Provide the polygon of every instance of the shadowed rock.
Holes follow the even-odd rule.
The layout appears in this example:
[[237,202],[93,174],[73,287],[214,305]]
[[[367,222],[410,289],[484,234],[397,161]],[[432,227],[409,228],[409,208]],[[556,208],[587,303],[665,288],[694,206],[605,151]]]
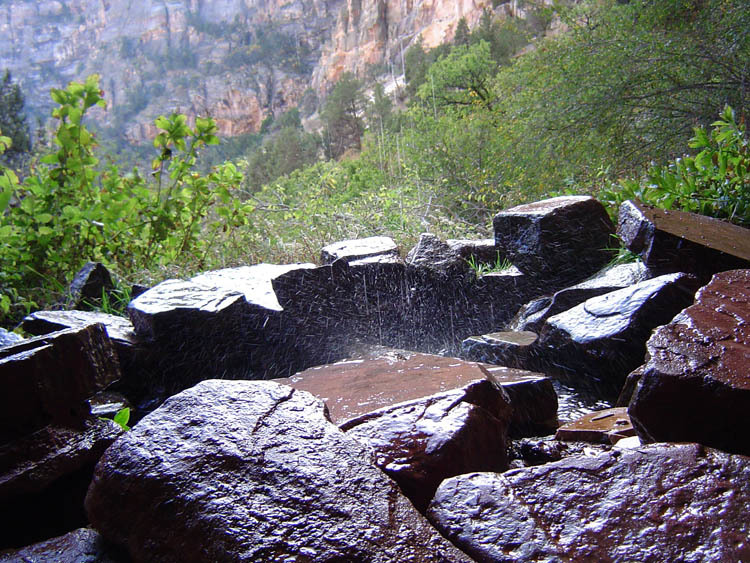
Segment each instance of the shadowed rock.
[[399,257],[399,249],[395,242],[390,237],[380,236],[366,238],[341,241],[324,247],[321,251],[321,262],[324,264],[330,264],[339,259],[343,260],[349,263],[353,261],[365,258],[377,256],[384,256]]
[[133,560],[182,561],[250,560],[364,561],[463,561],[468,559],[442,538],[398,491],[395,484],[372,464],[372,455],[366,447],[343,433],[326,419],[324,403],[307,393],[271,382],[225,381],[211,380],[172,397],[109,448],[98,465],[85,503],[92,524],[104,537],[126,548]]
[[117,424],[90,417],[81,422],[78,428],[59,426],[47,426],[31,434],[0,446],[0,503],[6,516],[4,524],[0,529],[0,547],[17,547],[62,533],[85,524],[83,501],[95,465],[104,451],[123,430]]
[[726,270],[750,267],[750,230],[718,219],[676,210],[665,210],[651,207],[635,201],[626,201],[620,207],[618,227],[618,237],[628,249],[640,255],[646,265],[657,273],[675,272],[679,271],[692,273],[705,282],[715,273]]
[[484,377],[457,389],[383,408],[348,421],[340,425],[343,430],[373,448],[377,465],[396,481],[418,510],[424,511],[438,486],[445,478],[473,471],[505,471],[508,466],[506,450],[507,433],[512,411],[509,398],[490,377]]
[[746,431],[750,426],[750,270],[736,270],[716,274],[710,283],[698,292],[695,303],[683,311],[670,323],[657,329],[647,343],[648,360],[638,371],[640,378],[629,406],[629,413],[642,441],[694,441],[732,452],[750,455],[750,437]]
[[85,307],[89,304],[102,301],[103,294],[111,290],[114,286],[110,273],[103,264],[96,262],[89,262],[77,272],[69,287],[65,305],[70,309],[76,309]]
[[24,562],[43,563],[126,563],[127,557],[112,546],[107,544],[95,530],[87,528],[80,528],[64,535],[8,552],[4,554],[0,553],[0,563]]
[[447,246],[465,260],[473,260],[475,264],[480,264],[492,267],[501,262],[505,257],[498,247],[496,246],[494,238],[489,239],[474,240],[460,239],[450,239],[446,240]]
[[497,332],[479,336],[470,337],[462,342],[461,357],[475,361],[506,366],[519,369],[529,369],[534,365],[541,363],[536,357],[540,350],[535,346],[539,336],[534,332],[528,331],[509,331],[505,332]]
[[31,433],[51,423],[74,426],[80,426],[90,412],[87,398],[120,378],[119,364],[114,350],[103,325],[95,324],[82,328],[55,332],[44,336],[22,340],[15,344],[0,349],[0,444],[7,442]]
[[562,196],[519,206],[499,212],[493,219],[496,245],[520,271],[559,287],[584,279],[599,270],[611,257],[611,252],[607,250],[614,227],[601,203],[589,196]]
[[450,539],[479,562],[558,561],[744,561],[750,552],[750,522],[748,518],[750,459],[691,444],[657,444],[632,450],[616,450],[593,457],[585,456],[499,474],[475,473],[448,479],[441,484],[428,511],[429,519]]

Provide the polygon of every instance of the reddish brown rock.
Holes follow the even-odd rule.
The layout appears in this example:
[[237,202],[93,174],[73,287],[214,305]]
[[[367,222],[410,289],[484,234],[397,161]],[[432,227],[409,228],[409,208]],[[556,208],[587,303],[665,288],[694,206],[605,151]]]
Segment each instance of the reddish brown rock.
[[135,561],[185,562],[241,560],[254,561],[460,561],[469,560],[439,535],[398,490],[394,482],[373,465],[371,451],[328,421],[324,404],[308,393],[267,381],[207,380],[171,398],[113,444],[98,465],[85,503],[91,523],[105,538],[125,548]]
[[620,206],[618,236],[626,248],[640,255],[646,265],[657,273],[674,272],[678,271],[692,273],[706,282],[714,273],[730,269],[750,267],[750,230],[718,219],[681,211],[659,209],[634,201],[627,201]]
[[732,452],[750,455],[750,436],[744,429],[750,428],[750,270],[736,270],[717,274],[710,283],[698,292],[695,304],[687,308],[670,323],[657,329],[648,342],[648,361],[639,370],[640,378],[629,406],[629,414],[642,441],[694,441]]
[[595,456],[583,456],[503,473],[475,473],[448,479],[441,484],[428,511],[428,516],[443,534],[478,561],[508,562],[527,561],[742,561],[750,559],[750,458],[731,455],[695,444],[655,444],[631,450],[615,450]]
[[512,410],[508,396],[488,377],[482,377],[461,388],[380,409],[345,422],[339,427],[374,449],[377,465],[396,481],[418,510],[424,511],[438,486],[446,478],[473,471],[505,471],[508,466],[506,447],[508,428]]
[[[584,279],[596,272],[610,260],[612,252],[605,250],[611,245],[610,238],[614,231],[614,227],[603,205],[590,196],[562,196],[516,207],[499,212],[493,219],[496,245],[518,269],[527,274],[552,281],[559,287]],[[556,289],[547,284],[546,290]]]
[[513,417],[511,423],[511,434],[518,435],[552,432],[557,428],[557,398],[550,380],[536,373],[468,362],[455,358],[380,348],[375,348],[360,358],[308,369],[289,378],[276,381],[307,391],[325,401],[333,423],[340,424],[379,409],[460,388],[474,381],[489,377],[507,393],[513,406]]
[[613,444],[621,439],[635,435],[635,431],[628,416],[626,407],[620,407],[594,412],[561,426],[556,433],[556,439],[563,441],[581,441],[598,443]]
[[90,412],[86,399],[121,377],[119,364],[114,350],[103,325],[95,324],[82,328],[55,332],[44,336],[23,340],[0,350],[0,444],[4,443],[31,433],[51,423],[58,424],[80,426]]
[[0,547],[17,547],[60,534],[85,524],[86,520],[83,508],[83,500],[96,463],[106,449],[123,430],[117,425],[92,416],[81,422],[81,428],[72,428],[61,426],[48,426],[31,434],[0,446],[0,503],[6,516],[12,514],[12,518],[6,518],[4,524],[0,529]]

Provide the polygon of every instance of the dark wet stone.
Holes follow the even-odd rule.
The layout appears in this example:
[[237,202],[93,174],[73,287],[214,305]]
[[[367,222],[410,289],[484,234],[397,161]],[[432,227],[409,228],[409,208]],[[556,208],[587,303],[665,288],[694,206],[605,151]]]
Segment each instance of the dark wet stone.
[[715,273],[726,270],[750,267],[750,230],[718,219],[681,211],[654,208],[635,201],[627,201],[620,206],[618,235],[623,245],[633,252],[639,254],[647,266],[657,273],[674,272],[678,271],[692,273],[705,282]]
[[691,302],[699,284],[694,277],[683,273],[677,273],[660,276],[623,289],[590,299],[567,311],[549,318],[540,337],[540,346],[549,359],[551,369],[566,377],[610,387],[609,394],[616,398],[628,373],[641,363],[645,354],[645,343],[654,328],[669,321],[674,315]]
[[58,424],[79,426],[89,414],[88,398],[120,378],[120,368],[114,349],[103,325],[95,324],[83,328],[60,331],[46,335],[24,340],[0,350],[0,444],[31,433],[49,424]]
[[534,359],[539,352],[536,346],[538,336],[535,332],[527,331],[505,331],[476,336],[463,340],[461,350],[461,357],[475,361],[506,366],[519,369],[529,369],[533,365],[539,363]]
[[531,437],[511,441],[509,450],[510,468],[516,469],[541,465],[558,461],[567,458],[585,455],[592,456],[611,450],[612,446],[608,444],[577,442],[565,442],[557,440],[554,436],[537,438]]
[[118,392],[112,391],[101,391],[90,398],[89,401],[92,415],[99,417],[113,418],[119,411],[125,408],[130,408],[132,413],[133,407],[127,397]]
[[540,332],[546,320],[550,317],[563,312],[591,298],[624,288],[646,280],[651,277],[650,273],[642,262],[617,265],[601,272],[594,277],[571,287],[560,290],[551,297],[544,297],[536,299],[522,307],[508,326],[507,330]]
[[621,439],[636,435],[625,407],[618,407],[588,414],[578,419],[561,426],[556,433],[556,439],[563,441],[577,441],[614,444]]
[[31,434],[0,446],[0,503],[6,516],[4,524],[0,529],[0,547],[18,547],[62,533],[83,525],[86,521],[83,506],[84,497],[96,463],[106,449],[123,430],[117,425],[92,416],[84,420],[78,428],[59,426],[47,426]]
[[656,444],[631,450],[615,450],[592,457],[583,456],[503,473],[475,473],[447,479],[439,488],[427,514],[432,522],[450,539],[478,561],[508,562],[534,561],[742,561],[750,557],[750,522],[748,508],[750,501],[750,459],[691,444]]
[[95,530],[88,528],[80,528],[66,534],[15,550],[0,554],[0,563],[22,562],[27,563],[124,563],[128,561],[127,557],[112,546],[106,543],[100,535]]
[[510,400],[501,387],[485,376],[457,389],[383,408],[345,422],[340,427],[350,435],[369,445],[375,452],[376,464],[398,483],[402,490],[418,510],[424,511],[438,486],[445,478],[473,471],[505,471],[508,466],[506,450],[507,434],[512,412]]
[[110,273],[103,264],[96,262],[89,262],[77,272],[69,287],[66,302],[67,307],[71,309],[88,308],[87,302],[90,305],[101,301],[103,294],[111,290],[114,286]]
[[557,398],[550,380],[540,374],[519,370],[481,365],[452,358],[392,349],[374,348],[358,358],[308,369],[289,378],[277,381],[311,393],[327,403],[332,422],[342,424],[376,410],[460,388],[474,381],[489,378],[507,393],[513,406],[513,415],[510,428],[513,435],[528,435],[542,431],[553,432],[557,427]]
[[24,339],[20,335],[2,328],[0,328],[0,348],[14,344]]
[[640,438],[644,441],[694,441],[731,452],[750,455],[750,438],[744,429],[750,428],[750,270],[736,270],[716,274],[710,283],[698,292],[695,303],[683,311],[670,323],[657,329],[647,343],[648,361],[639,369],[640,377],[630,404],[629,413]]
[[465,259],[445,242],[432,234],[422,233],[416,246],[410,250],[406,258],[407,267],[413,272],[424,272],[442,279],[451,279],[455,281],[461,281],[470,279],[473,272]]
[[481,264],[489,266],[493,266],[501,262],[505,257],[498,247],[496,246],[494,238],[489,239],[474,240],[460,239],[450,239],[446,240],[447,246],[465,260],[472,260],[477,264]]
[[330,264],[339,259],[343,260],[349,263],[360,259],[377,256],[384,256],[399,257],[399,250],[397,245],[390,237],[382,236],[376,236],[367,238],[341,241],[324,247],[321,251],[321,262],[324,264]]
[[551,289],[549,284],[558,285],[579,281],[595,273],[611,259],[611,251],[604,250],[611,245],[610,237],[614,232],[614,227],[601,203],[589,196],[562,196],[502,211],[495,216],[493,221],[496,245],[505,252],[512,263],[525,273],[548,281],[547,290]]
[[98,465],[85,503],[92,525],[107,539],[125,548],[134,560],[182,561],[292,561],[457,561],[468,560],[437,533],[398,490],[394,482],[373,465],[371,451],[327,421],[324,403],[311,395],[273,382],[210,380],[174,396],[113,443]]

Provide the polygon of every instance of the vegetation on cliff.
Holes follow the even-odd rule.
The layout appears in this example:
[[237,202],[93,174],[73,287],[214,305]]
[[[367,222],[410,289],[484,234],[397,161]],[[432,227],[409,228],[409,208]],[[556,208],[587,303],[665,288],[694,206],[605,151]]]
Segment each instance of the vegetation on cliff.
[[[322,135],[303,131],[298,109],[265,121],[263,134],[246,140],[253,150],[242,155],[242,146],[223,143],[224,153],[210,151],[218,142],[214,121],[198,118],[193,126],[180,114],[157,118],[152,170],[125,169],[103,151],[84,122],[87,110],[105,103],[96,78],[52,92],[57,123],[52,149],[42,150],[20,177],[7,167],[0,174],[0,232],[6,245],[0,259],[0,311],[8,324],[31,307],[48,305],[58,297],[66,281],[87,260],[102,260],[127,282],[150,282],[212,268],[263,261],[315,260],[321,247],[335,240],[380,234],[391,234],[407,247],[423,230],[445,237],[483,235],[490,215],[504,207],[567,191],[594,193],[613,207],[628,196],[750,224],[747,133],[744,125],[750,101],[750,10],[746,0],[668,0],[660,3],[595,0],[555,11],[568,31],[538,40],[518,54],[528,40],[550,23],[551,10],[537,10],[534,25],[517,21],[496,22],[488,11],[474,31],[462,24],[453,44],[426,52],[419,42],[405,54],[407,87],[391,100],[381,84],[367,85],[352,75],[345,74],[321,107]],[[13,145],[5,132],[0,147]]]

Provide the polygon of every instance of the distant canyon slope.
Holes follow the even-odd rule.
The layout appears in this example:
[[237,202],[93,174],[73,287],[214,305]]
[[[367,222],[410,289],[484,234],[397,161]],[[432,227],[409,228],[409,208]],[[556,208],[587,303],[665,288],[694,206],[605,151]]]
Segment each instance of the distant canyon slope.
[[[371,74],[402,74],[402,52],[420,36],[427,48],[451,39],[458,21],[463,16],[472,26],[492,0],[0,0],[0,69],[8,68],[23,88],[31,114],[46,116],[51,106],[49,90],[98,72],[108,105],[107,112],[97,117],[103,125],[125,129],[130,142],[143,142],[155,136],[153,118],[175,110],[191,115],[210,115],[217,121],[222,136],[234,136],[258,131],[264,118],[296,106],[314,108],[344,71],[353,71],[361,77]],[[518,9],[515,0],[497,7],[510,13]]]

